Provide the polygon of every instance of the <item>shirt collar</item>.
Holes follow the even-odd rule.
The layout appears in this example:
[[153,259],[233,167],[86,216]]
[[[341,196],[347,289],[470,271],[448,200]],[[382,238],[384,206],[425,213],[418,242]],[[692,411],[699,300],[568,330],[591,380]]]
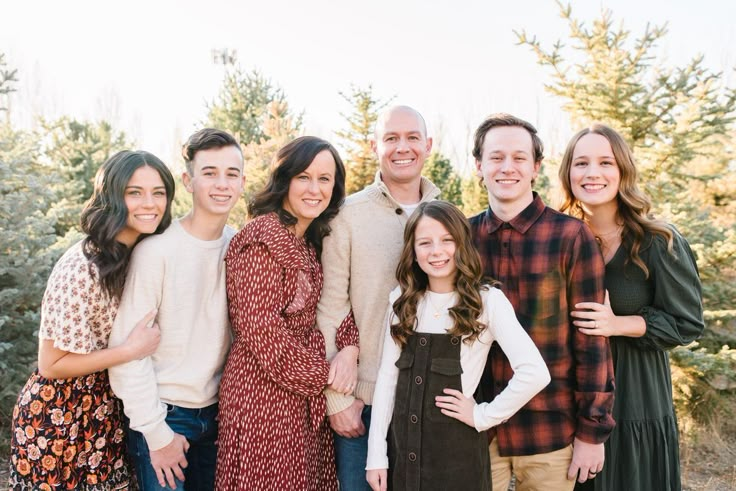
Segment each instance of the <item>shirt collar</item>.
[[503,221],[495,215],[489,206],[486,212],[486,217],[488,225],[488,233],[491,234],[495,232],[505,224],[520,233],[524,235],[539,218],[545,210],[546,206],[537,192],[533,192],[533,201],[520,213],[508,222]]
[[[420,184],[420,190],[421,198],[419,203],[436,199],[440,196],[440,190],[427,178],[421,175]],[[378,169],[375,176],[374,183],[375,188],[379,191],[381,195],[388,199],[388,200],[392,205],[401,207],[401,206],[390,193],[388,188],[382,179],[380,169]]]

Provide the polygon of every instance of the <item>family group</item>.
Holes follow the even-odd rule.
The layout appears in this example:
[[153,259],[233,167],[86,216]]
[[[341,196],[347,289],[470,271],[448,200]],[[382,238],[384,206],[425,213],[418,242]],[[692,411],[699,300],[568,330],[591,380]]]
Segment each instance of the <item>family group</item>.
[[701,288],[694,253],[675,227],[652,216],[650,199],[640,188],[635,159],[623,136],[610,127],[596,123],[571,137],[558,170],[564,200],[558,210],[548,206],[533,189],[544,157],[544,146],[533,124],[508,114],[492,114],[476,128],[472,151],[478,177],[488,194],[489,208],[468,219],[455,205],[438,199],[441,190],[421,174],[433,144],[422,115],[411,107],[394,105],[379,115],[371,144],[380,165],[373,184],[345,197],[345,167],[337,150],[327,141],[310,135],[297,138],[277,150],[266,185],[247,202],[249,219],[238,232],[226,225],[230,212],[241,197],[246,179],[242,149],[230,134],[210,127],[194,133],[183,146],[183,187],[191,195],[192,209],[178,220],[171,216],[176,181],[163,161],[145,151],[120,151],[101,165],[80,220],[85,237],[60,257],[48,281],[40,315],[38,365],[19,395],[12,415],[10,490],[397,490],[506,490],[514,477],[517,490],[673,491],[681,489],[678,438],[667,350],[698,338],[704,328]]

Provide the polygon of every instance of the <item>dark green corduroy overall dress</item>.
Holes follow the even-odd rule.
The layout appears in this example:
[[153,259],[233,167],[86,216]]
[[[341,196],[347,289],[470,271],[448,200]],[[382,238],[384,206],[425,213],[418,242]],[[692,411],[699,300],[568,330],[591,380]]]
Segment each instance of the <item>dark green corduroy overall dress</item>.
[[396,364],[399,369],[394,409],[389,434],[389,482],[393,491],[405,491],[490,490],[491,486],[488,440],[485,432],[478,433],[474,428],[443,414],[435,404],[435,396],[443,394],[444,387],[462,390],[461,381],[460,338],[444,334],[414,333],[408,340]]

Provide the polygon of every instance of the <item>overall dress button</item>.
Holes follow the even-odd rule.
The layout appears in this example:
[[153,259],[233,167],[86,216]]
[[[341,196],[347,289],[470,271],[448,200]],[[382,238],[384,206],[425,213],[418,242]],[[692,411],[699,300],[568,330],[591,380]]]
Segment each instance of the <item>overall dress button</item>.
[[395,208],[395,212],[398,216],[399,215],[403,214],[403,209],[401,208],[397,208],[396,210]]
[[415,379],[415,383],[418,385],[422,384],[423,380],[421,376],[416,376]]
[[411,462],[415,462],[417,460],[417,456],[416,453],[412,452],[411,451],[408,455],[408,457]]
[[419,344],[422,346],[426,346],[427,342],[427,339],[423,337],[421,337],[419,341]]
[[410,420],[412,423],[416,423],[418,422],[418,418],[417,415],[413,414],[412,414],[410,418]]
[[457,337],[452,337],[451,340],[451,344],[456,345],[459,343],[459,338]]

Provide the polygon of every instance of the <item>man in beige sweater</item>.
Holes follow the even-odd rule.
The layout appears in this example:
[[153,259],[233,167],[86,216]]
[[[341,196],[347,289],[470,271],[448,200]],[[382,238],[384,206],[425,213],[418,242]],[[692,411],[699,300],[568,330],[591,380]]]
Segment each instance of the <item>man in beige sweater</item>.
[[324,240],[322,259],[324,274],[324,285],[317,316],[318,327],[325,337],[328,357],[338,373],[335,381],[355,378],[345,374],[356,368],[357,348],[349,346],[338,353],[335,340],[338,328],[344,323],[356,322],[360,336],[360,363],[357,369],[357,383],[351,396],[326,389],[329,419],[334,432],[338,475],[341,491],[370,490],[365,478],[367,451],[367,431],[370,421],[370,408],[380,360],[384,328],[384,317],[387,311],[389,294],[396,285],[395,271],[403,245],[403,231],[408,218],[420,203],[435,199],[440,191],[426,178],[421,177],[422,168],[432,148],[432,139],[428,137],[424,118],[415,110],[406,106],[394,106],[382,113],[377,120],[372,147],[379,159],[379,170],[373,184],[347,198],[340,212],[330,224],[332,231]]
[[129,450],[133,457],[139,485],[142,490],[184,489],[184,479],[188,489],[213,489],[216,455],[218,387],[231,339],[226,296],[224,255],[234,231],[226,226],[229,213],[241,195],[245,181],[241,148],[232,136],[220,130],[204,129],[191,136],[182,150],[187,170],[183,175],[184,186],[192,195],[192,208],[188,214],[173,223],[163,234],[149,237],[136,247],[132,256],[121,302],[110,337],[110,346],[122,343],[128,336],[132,319],[141,318],[140,313],[158,309],[156,320],[161,330],[161,343],[153,356],[109,369],[111,387],[124,402],[125,412],[130,420]]

